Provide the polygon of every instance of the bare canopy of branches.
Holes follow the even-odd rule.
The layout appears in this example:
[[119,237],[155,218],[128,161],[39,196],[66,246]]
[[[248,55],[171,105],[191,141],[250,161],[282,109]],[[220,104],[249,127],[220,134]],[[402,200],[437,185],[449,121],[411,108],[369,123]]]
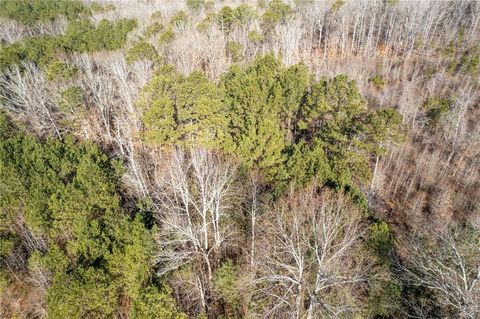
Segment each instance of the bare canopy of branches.
[[301,193],[290,196],[271,210],[263,221],[264,243],[262,254],[261,269],[262,274],[256,281],[262,299],[271,305],[263,315],[274,318],[336,318],[344,316],[351,316],[358,311],[357,298],[368,275],[369,267],[361,252],[360,239],[365,231],[359,211],[348,203],[345,198],[328,192],[318,195],[315,188],[310,188]]
[[176,148],[172,153],[164,169],[157,171],[156,183],[158,187],[158,196],[157,216],[160,227],[159,238],[158,242],[160,246],[158,260],[160,265],[159,272],[163,274],[188,264],[194,268],[197,276],[196,281],[200,284],[197,298],[208,314],[208,300],[210,292],[209,282],[220,258],[226,248],[227,243],[232,243],[236,231],[233,222],[236,206],[236,180],[237,170],[236,165],[223,159],[219,155],[207,150],[197,149],[187,152]]
[[477,318],[480,314],[480,259],[480,233],[475,230],[468,230],[461,234],[450,234],[439,236],[436,245],[421,245],[409,243],[408,260],[405,269],[411,285],[419,285],[430,289],[442,307],[446,308],[454,317],[463,318]]

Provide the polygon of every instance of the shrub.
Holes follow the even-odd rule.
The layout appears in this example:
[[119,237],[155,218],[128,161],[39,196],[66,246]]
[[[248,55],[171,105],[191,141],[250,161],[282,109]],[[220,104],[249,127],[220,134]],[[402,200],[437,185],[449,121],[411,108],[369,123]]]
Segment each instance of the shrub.
[[397,5],[399,1],[400,0],[388,0],[386,1],[388,5],[393,6]]
[[295,0],[294,2],[297,7],[305,7],[314,3],[314,0]]
[[241,298],[237,284],[238,270],[233,264],[230,260],[223,263],[221,267],[216,272],[213,280],[214,286],[215,291],[226,304],[234,309],[238,308],[241,302]]
[[188,18],[187,14],[183,11],[179,11],[171,18],[170,23],[173,26],[177,26],[177,27],[185,24],[188,22]]
[[207,0],[204,5],[204,8],[208,11],[213,10],[215,7],[215,0]]
[[477,75],[479,73],[480,67],[480,54],[479,50],[476,46],[475,48],[471,49],[465,53],[462,57],[460,61],[460,65],[463,72],[467,74],[473,75]]
[[149,60],[155,62],[158,58],[158,54],[154,46],[144,41],[142,41],[135,44],[128,50],[126,58],[127,63],[131,63],[138,60]]
[[205,0],[186,0],[186,4],[188,8],[194,10],[198,10],[205,6]]
[[382,221],[377,221],[370,226],[370,230],[368,239],[367,244],[369,247],[375,254],[383,263],[390,263],[392,254],[395,250],[394,243],[394,237],[392,233],[388,224]]
[[63,62],[58,60],[55,60],[49,64],[47,68],[46,75],[47,79],[51,81],[56,80],[64,80],[70,78],[74,76],[78,73],[78,69],[72,66],[70,66]]
[[137,318],[154,319],[158,318],[173,319],[186,319],[187,316],[179,312],[176,307],[175,302],[171,296],[171,292],[168,288],[159,289],[157,286],[151,285],[141,291],[140,297],[135,300],[131,313],[132,318]]
[[433,75],[436,73],[436,69],[434,67],[430,66],[429,65],[425,71],[425,78],[428,80],[432,79]]
[[235,21],[235,18],[234,11],[231,7],[227,6],[223,6],[217,15],[216,22],[217,20],[217,25],[225,32],[230,32]]
[[287,4],[286,4],[281,0],[272,0],[269,4],[267,9],[262,16],[262,20],[264,24],[269,28],[276,24],[281,22],[285,22],[286,18],[293,12],[292,8]]
[[16,244],[16,239],[14,235],[10,233],[6,233],[6,235],[0,235],[0,260],[2,260],[11,254]]
[[149,38],[153,36],[154,35],[159,34],[163,29],[164,31],[164,27],[160,22],[156,21],[146,27],[145,34],[144,32],[145,37]]
[[83,103],[84,95],[84,91],[80,88],[76,86],[71,86],[61,92],[60,102],[58,102],[60,109],[64,112],[68,113],[79,112],[79,108],[82,107]]
[[159,37],[159,42],[162,46],[163,45],[170,43],[175,37],[175,33],[173,29],[174,28],[168,27]]
[[255,12],[252,7],[246,4],[242,4],[234,9],[235,22],[240,25],[243,25],[255,17]]
[[208,13],[204,19],[197,25],[197,30],[201,31],[205,31],[206,30],[215,22],[217,17],[215,13]]
[[247,36],[248,40],[254,43],[261,42],[263,40],[263,36],[255,30],[253,30],[249,32]]
[[102,13],[106,12],[113,11],[116,9],[115,5],[114,5],[111,3],[106,4],[102,4],[98,2],[95,1],[91,3],[89,8],[92,13]]
[[249,6],[244,4],[233,9],[229,6],[225,6],[218,12],[216,20],[219,27],[227,33],[231,31],[234,25],[243,25],[247,22],[254,17],[254,13],[253,9]]
[[231,58],[233,62],[237,62],[241,60],[243,57],[243,46],[239,43],[235,41],[229,41],[227,44],[227,53]]
[[382,76],[377,74],[378,75],[373,76],[369,81],[378,89],[382,89],[384,86],[384,81]]
[[7,287],[9,283],[10,279],[8,274],[7,273],[7,272],[2,269],[0,269],[0,299],[2,296],[4,291]]
[[345,4],[346,0],[335,0],[335,1],[332,5],[332,6],[331,10],[335,12],[336,11],[339,9]]
[[449,111],[452,102],[450,98],[429,97],[423,104],[422,107],[425,111],[427,117],[432,124],[437,124],[442,118],[445,113]]
[[[458,72],[465,74],[471,75],[473,76],[478,74],[480,70],[480,50],[478,46],[470,48],[461,54],[461,56],[453,59],[448,65],[447,70],[451,75]],[[451,56],[455,55],[455,49]]]
[[162,18],[162,12],[160,11],[156,11],[151,14],[151,19],[158,19]]
[[391,278],[390,278],[388,274],[378,274],[371,279],[371,285],[367,302],[369,310],[374,318],[389,318],[396,317],[395,314],[398,310],[400,304],[402,300],[402,289],[401,285]]

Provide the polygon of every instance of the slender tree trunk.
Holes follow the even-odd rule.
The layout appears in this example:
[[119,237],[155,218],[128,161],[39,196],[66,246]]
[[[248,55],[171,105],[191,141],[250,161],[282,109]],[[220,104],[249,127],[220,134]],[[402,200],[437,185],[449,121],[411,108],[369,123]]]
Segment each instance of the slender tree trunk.
[[376,157],[374,169],[371,185],[369,193],[371,195],[373,193],[374,185],[377,173],[379,160],[379,156],[377,155]]

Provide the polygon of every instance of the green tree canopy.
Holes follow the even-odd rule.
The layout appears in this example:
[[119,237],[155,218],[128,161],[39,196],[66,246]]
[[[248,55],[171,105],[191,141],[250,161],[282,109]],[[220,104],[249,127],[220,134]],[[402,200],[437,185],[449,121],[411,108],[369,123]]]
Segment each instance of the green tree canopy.
[[16,20],[26,25],[33,25],[40,21],[45,22],[52,21],[59,16],[65,16],[68,20],[72,20],[88,12],[87,8],[80,0],[2,0],[0,3],[0,16]]
[[139,104],[145,111],[144,120],[145,126],[144,139],[155,145],[174,145],[213,147],[231,155],[247,167],[254,166],[261,169],[269,181],[281,189],[290,184],[301,186],[314,179],[322,183],[329,181],[341,186],[366,182],[370,178],[372,158],[383,153],[387,141],[397,141],[401,136],[399,128],[401,123],[399,114],[392,109],[369,110],[354,81],[343,75],[315,82],[307,67],[301,63],[286,68],[275,56],[269,54],[258,57],[246,66],[233,65],[216,84],[197,72],[187,76],[181,75],[171,67],[164,67],[145,89]]
[[[155,318],[152,308],[165,314],[165,318],[174,318],[178,315],[174,301],[162,284],[157,283],[153,271],[154,242],[153,231],[147,228],[139,215],[132,217],[123,212],[119,196],[121,165],[107,157],[97,146],[90,142],[77,143],[69,136],[62,141],[52,138],[42,141],[16,128],[1,113],[0,122],[0,223],[0,240],[3,248],[5,243],[10,243],[10,249],[0,252],[4,261],[11,255],[26,249],[29,255],[29,267],[31,271],[40,269],[47,277],[50,284],[46,299],[48,318],[59,318],[112,317],[115,312],[131,312],[138,318]],[[46,248],[29,246],[24,233],[17,233],[13,227],[7,226],[24,219],[26,228],[47,244]],[[120,307],[120,301],[133,304],[129,309]]]
[[169,66],[164,66],[145,89],[142,97],[139,102],[139,106],[145,109],[144,121],[147,129],[143,137],[150,143],[160,145],[171,145],[175,144],[196,145],[207,147],[221,147],[229,144],[227,122],[227,110],[221,102],[219,92],[214,84],[199,72],[195,72],[188,76],[183,76]]
[[136,27],[136,21],[132,19],[120,19],[114,22],[106,20],[101,20],[97,26],[87,19],[69,22],[65,34],[56,36],[44,35],[28,38],[0,48],[0,71],[12,66],[18,64],[24,60],[30,60],[42,66],[46,66],[54,60],[56,55],[61,53],[78,52],[91,52],[103,50],[116,50],[121,48],[126,44],[127,34]]

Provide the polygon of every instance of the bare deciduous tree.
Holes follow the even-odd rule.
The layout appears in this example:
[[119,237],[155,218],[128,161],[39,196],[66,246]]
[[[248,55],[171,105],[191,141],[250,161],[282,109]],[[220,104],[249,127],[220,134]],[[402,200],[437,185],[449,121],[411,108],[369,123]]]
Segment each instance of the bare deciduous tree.
[[261,204],[260,175],[258,171],[254,171],[249,174],[248,185],[248,198],[249,204],[247,208],[247,213],[249,217],[250,221],[250,265],[252,269],[255,267],[256,259],[256,240],[257,234],[256,230],[259,216],[259,212],[261,208]]
[[21,66],[15,66],[0,75],[0,99],[3,100],[1,106],[15,116],[23,118],[23,120],[28,122],[39,132],[44,133],[49,130],[53,130],[57,135],[61,134],[57,124],[54,110],[55,108],[53,100],[47,89],[47,81],[42,70],[33,63],[29,62],[22,62]]
[[368,265],[363,258],[359,244],[364,230],[358,210],[348,204],[345,199],[327,192],[319,196],[314,187],[303,192],[292,195],[279,204],[264,217],[264,222],[262,226],[265,230],[263,241],[263,260],[259,261],[262,275],[255,280],[261,296],[269,304],[263,316],[271,317],[294,318],[336,318],[341,315],[351,314],[356,310],[355,299],[359,294],[363,282],[367,279]]
[[438,237],[438,241],[432,246],[404,243],[408,248],[407,265],[404,269],[411,285],[418,285],[430,289],[441,305],[451,311],[454,316],[460,318],[477,318],[480,314],[480,258],[480,233],[476,230],[465,230],[463,234],[450,234]]
[[157,216],[160,227],[159,243],[160,247],[158,257],[160,273],[166,273],[187,264],[192,265],[197,273],[198,286],[200,291],[198,297],[201,301],[202,308],[208,313],[209,286],[217,263],[223,250],[236,231],[232,218],[235,211],[235,203],[236,199],[235,182],[237,171],[236,166],[210,151],[198,149],[194,149],[188,153],[179,149],[172,151],[171,158],[163,172],[157,172],[158,199]]

